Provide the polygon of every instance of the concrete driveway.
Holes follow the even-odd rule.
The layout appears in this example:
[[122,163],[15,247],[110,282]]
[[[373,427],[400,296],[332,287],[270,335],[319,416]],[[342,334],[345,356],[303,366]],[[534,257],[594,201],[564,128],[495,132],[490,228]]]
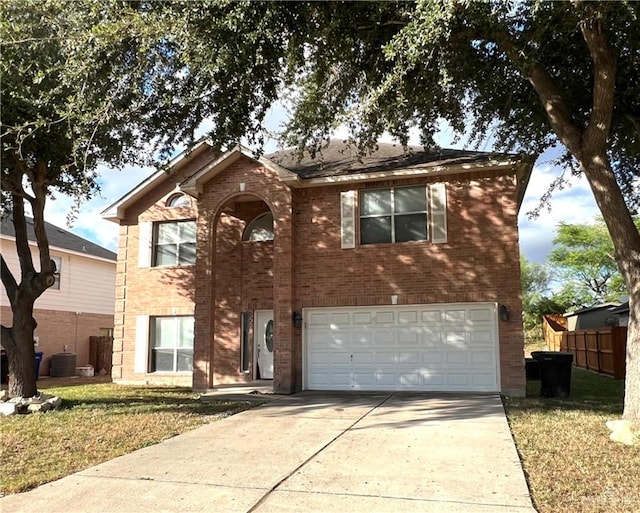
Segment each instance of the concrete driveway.
[[304,393],[282,398],[35,489],[29,492],[2,498],[2,512],[92,513],[183,512],[257,512],[261,513],[350,512],[534,512],[499,396],[411,394]]

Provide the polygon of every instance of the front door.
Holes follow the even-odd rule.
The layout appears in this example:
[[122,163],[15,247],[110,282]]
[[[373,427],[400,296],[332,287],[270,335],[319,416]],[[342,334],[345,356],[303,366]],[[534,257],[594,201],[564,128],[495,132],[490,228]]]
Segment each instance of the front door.
[[258,374],[261,379],[273,379],[273,372],[274,366],[273,362],[274,340],[275,329],[273,317],[273,310],[259,310],[255,312],[255,330],[254,330],[257,359]]

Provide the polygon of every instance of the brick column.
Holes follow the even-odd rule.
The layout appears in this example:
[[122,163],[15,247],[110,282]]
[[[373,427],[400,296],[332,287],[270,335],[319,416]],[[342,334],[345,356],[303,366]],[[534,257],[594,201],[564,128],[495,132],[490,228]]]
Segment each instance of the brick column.
[[275,234],[274,249],[274,309],[275,331],[274,374],[274,392],[288,394],[296,391],[295,372],[295,360],[297,356],[295,332],[292,319],[294,300],[294,243],[291,200],[291,191],[286,189],[288,202],[280,202],[274,215]]

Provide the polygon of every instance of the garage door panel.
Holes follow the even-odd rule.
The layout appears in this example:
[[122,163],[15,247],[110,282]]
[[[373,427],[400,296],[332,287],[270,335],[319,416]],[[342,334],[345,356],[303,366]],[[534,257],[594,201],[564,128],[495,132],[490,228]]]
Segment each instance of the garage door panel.
[[470,354],[471,358],[471,364],[484,365],[491,367],[495,365],[494,353],[490,351],[474,351]]
[[403,373],[399,375],[398,380],[398,384],[402,390],[402,388],[415,388],[419,387],[422,383],[420,372],[416,372],[412,373],[408,372],[407,373]]
[[432,305],[385,307],[349,307],[305,310],[305,338],[306,386],[311,389],[354,390],[498,391],[497,323],[495,304],[461,304],[457,305]]
[[309,314],[307,322],[308,326],[319,326],[324,327],[328,325],[329,317],[328,313],[314,313]]
[[372,323],[373,317],[372,313],[370,312],[358,312],[353,314],[353,323],[357,325],[368,325]]
[[447,346],[461,349],[466,350],[469,345],[467,339],[467,332],[463,331],[451,332],[453,331],[448,331],[444,333],[444,341]]
[[460,323],[466,321],[466,311],[462,309],[457,310],[446,310],[444,313],[444,321],[447,323]]
[[431,351],[421,352],[422,362],[426,364],[440,364],[444,362],[445,358],[445,352],[441,350],[437,351]]
[[437,324],[441,322],[441,312],[438,310],[434,311],[421,311],[421,322],[428,324]]
[[330,363],[333,365],[351,365],[351,361],[350,354],[343,352],[333,352],[330,356]]
[[404,311],[398,313],[398,322],[401,324],[416,324],[418,321],[418,311]]
[[468,310],[469,314],[469,320],[474,321],[484,321],[489,323],[493,322],[493,313],[492,309],[488,308],[471,308]]
[[399,344],[403,345],[416,346],[420,345],[420,338],[421,338],[419,333],[415,331],[406,331],[398,329],[395,332],[395,334]]
[[494,335],[490,330],[486,330],[482,329],[483,330],[475,330],[470,332],[471,343],[473,346],[484,345],[493,345],[493,341]]
[[489,387],[495,387],[496,384],[495,379],[495,375],[490,373],[484,374],[474,373],[472,376],[472,382],[474,386]]
[[390,311],[380,311],[375,313],[375,317],[374,322],[376,324],[393,324],[395,321],[395,317],[394,312]]
[[392,372],[386,373],[378,372],[375,374],[376,380],[376,384],[379,388],[384,387],[387,389],[393,389],[396,385],[396,373]]
[[331,324],[334,326],[351,326],[351,315],[348,313],[340,313],[338,314],[333,314],[331,317]]
[[448,364],[459,365],[466,365],[468,362],[468,356],[466,352],[460,351],[447,351],[446,356],[446,361]]
[[387,329],[380,329],[382,330],[376,330],[373,334],[375,346],[379,346],[386,347],[395,343],[394,335],[392,331]]

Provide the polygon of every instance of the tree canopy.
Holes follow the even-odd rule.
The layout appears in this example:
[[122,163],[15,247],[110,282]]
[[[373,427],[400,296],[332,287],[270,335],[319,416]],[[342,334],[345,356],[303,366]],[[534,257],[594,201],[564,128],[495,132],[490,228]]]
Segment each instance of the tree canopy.
[[[577,305],[587,306],[608,301],[617,301],[627,292],[621,275],[617,267],[614,255],[615,251],[612,240],[602,219],[598,219],[595,224],[578,224],[560,223],[556,230],[556,236],[553,242],[554,246],[549,258],[549,262],[558,273],[558,278],[564,282],[564,291],[570,291]],[[636,225],[640,226],[640,221],[636,221]]]
[[[0,24],[2,51],[2,188],[14,210],[17,238],[21,240],[23,198],[32,204],[43,270],[36,274],[25,252],[22,282],[18,284],[3,268],[2,278],[11,299],[29,283],[40,283],[20,300],[32,303],[48,284],[53,271],[41,222],[44,198],[55,191],[90,194],[96,190],[95,168],[99,161],[113,165],[165,156],[179,143],[191,144],[195,128],[206,119],[211,123],[210,139],[220,147],[245,137],[260,146],[266,112],[282,99],[292,112],[282,134],[283,142],[316,150],[338,124],[346,125],[359,149],[371,148],[385,131],[406,143],[412,130],[417,129],[424,145],[431,146],[442,119],[475,142],[491,139],[495,150],[515,150],[535,155],[552,146],[566,149],[560,160],[570,172],[585,173],[614,244],[616,260],[631,298],[625,416],[640,420],[640,299],[640,236],[630,214],[638,205],[637,181],[640,173],[640,39],[638,2],[548,2],[537,0],[502,2],[423,0],[412,2],[233,2],[225,0],[177,1],[6,0],[3,5]],[[24,344],[33,320],[27,320],[20,339]]]

